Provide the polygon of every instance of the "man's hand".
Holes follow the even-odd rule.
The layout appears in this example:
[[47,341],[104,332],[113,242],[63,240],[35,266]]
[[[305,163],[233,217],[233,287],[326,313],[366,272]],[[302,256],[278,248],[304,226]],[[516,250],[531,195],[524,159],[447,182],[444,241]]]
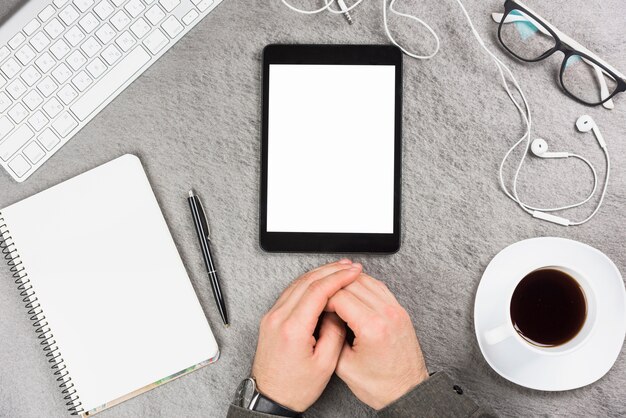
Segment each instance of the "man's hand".
[[259,337],[252,373],[256,380],[259,392],[276,402],[295,411],[302,412],[314,403],[320,396],[334,372],[345,338],[345,327],[335,314],[330,313],[324,314],[317,341],[313,336],[318,320],[329,300],[337,291],[355,281],[361,272],[362,266],[347,259],[318,268],[304,275],[291,284],[279,298],[274,306],[261,321]]
[[423,357],[410,317],[383,283],[362,273],[358,280],[338,291],[330,300],[326,309],[331,312],[336,312],[342,320],[346,322],[355,334],[353,345],[345,343],[340,355],[336,370],[337,375],[342,379],[359,399],[371,407],[378,410],[396,400],[427,378],[428,374]]

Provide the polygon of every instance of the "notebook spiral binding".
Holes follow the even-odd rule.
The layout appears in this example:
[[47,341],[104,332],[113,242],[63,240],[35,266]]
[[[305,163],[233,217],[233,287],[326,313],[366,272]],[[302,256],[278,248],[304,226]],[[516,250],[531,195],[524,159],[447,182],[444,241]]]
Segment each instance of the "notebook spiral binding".
[[16,283],[19,294],[22,298],[33,326],[36,327],[35,331],[51,366],[62,393],[68,409],[72,415],[77,415],[83,412],[82,404],[70,376],[55,340],[42,309],[34,291],[16,248],[2,213],[0,211],[0,252],[4,258]]

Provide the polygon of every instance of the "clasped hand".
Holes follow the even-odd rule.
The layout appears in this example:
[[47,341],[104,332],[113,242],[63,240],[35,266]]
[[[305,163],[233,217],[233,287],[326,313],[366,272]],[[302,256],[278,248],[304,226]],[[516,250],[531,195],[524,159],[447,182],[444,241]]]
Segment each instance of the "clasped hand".
[[[364,274],[360,264],[344,259],[334,263],[322,266],[305,274],[296,280],[283,292],[274,305],[261,321],[258,345],[252,369],[260,393],[297,412],[305,411],[318,399],[334,372],[340,377],[360,400],[375,409],[380,409],[397,399],[429,376],[410,317],[384,283]],[[350,345],[346,340],[346,324],[354,333],[354,341]],[[317,340],[314,335],[319,317],[324,313]]]

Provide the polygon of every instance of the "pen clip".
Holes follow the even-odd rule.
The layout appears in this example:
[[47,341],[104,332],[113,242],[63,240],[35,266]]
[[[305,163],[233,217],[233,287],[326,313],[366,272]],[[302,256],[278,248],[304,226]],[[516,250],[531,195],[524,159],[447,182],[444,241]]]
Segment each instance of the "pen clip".
[[198,204],[199,216],[203,231],[207,234],[206,239],[207,237],[207,240],[211,241],[211,232],[203,206],[202,202],[201,201],[198,196],[196,196],[196,200]]

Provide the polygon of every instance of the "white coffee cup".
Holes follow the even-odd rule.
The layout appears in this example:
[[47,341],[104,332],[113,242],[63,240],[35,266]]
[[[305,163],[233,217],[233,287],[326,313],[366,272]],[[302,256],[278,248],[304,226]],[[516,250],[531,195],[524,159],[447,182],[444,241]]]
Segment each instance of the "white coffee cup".
[[[484,333],[484,339],[487,344],[491,345],[495,345],[511,338],[515,338],[530,350],[536,351],[543,354],[554,355],[561,354],[575,350],[581,346],[586,342],[593,331],[596,319],[596,309],[597,307],[594,292],[589,280],[581,274],[571,268],[563,266],[544,266],[527,272],[519,277],[517,281],[513,282],[506,296],[509,303],[505,305],[506,312],[502,312],[502,318],[506,318],[501,324],[492,328]],[[544,347],[533,344],[529,341],[523,338],[514,328],[510,313],[510,304],[515,290],[519,283],[532,271],[548,269],[558,270],[572,277],[578,284],[582,290],[585,298],[586,306],[586,314],[585,321],[579,332],[572,339],[561,345]]]

